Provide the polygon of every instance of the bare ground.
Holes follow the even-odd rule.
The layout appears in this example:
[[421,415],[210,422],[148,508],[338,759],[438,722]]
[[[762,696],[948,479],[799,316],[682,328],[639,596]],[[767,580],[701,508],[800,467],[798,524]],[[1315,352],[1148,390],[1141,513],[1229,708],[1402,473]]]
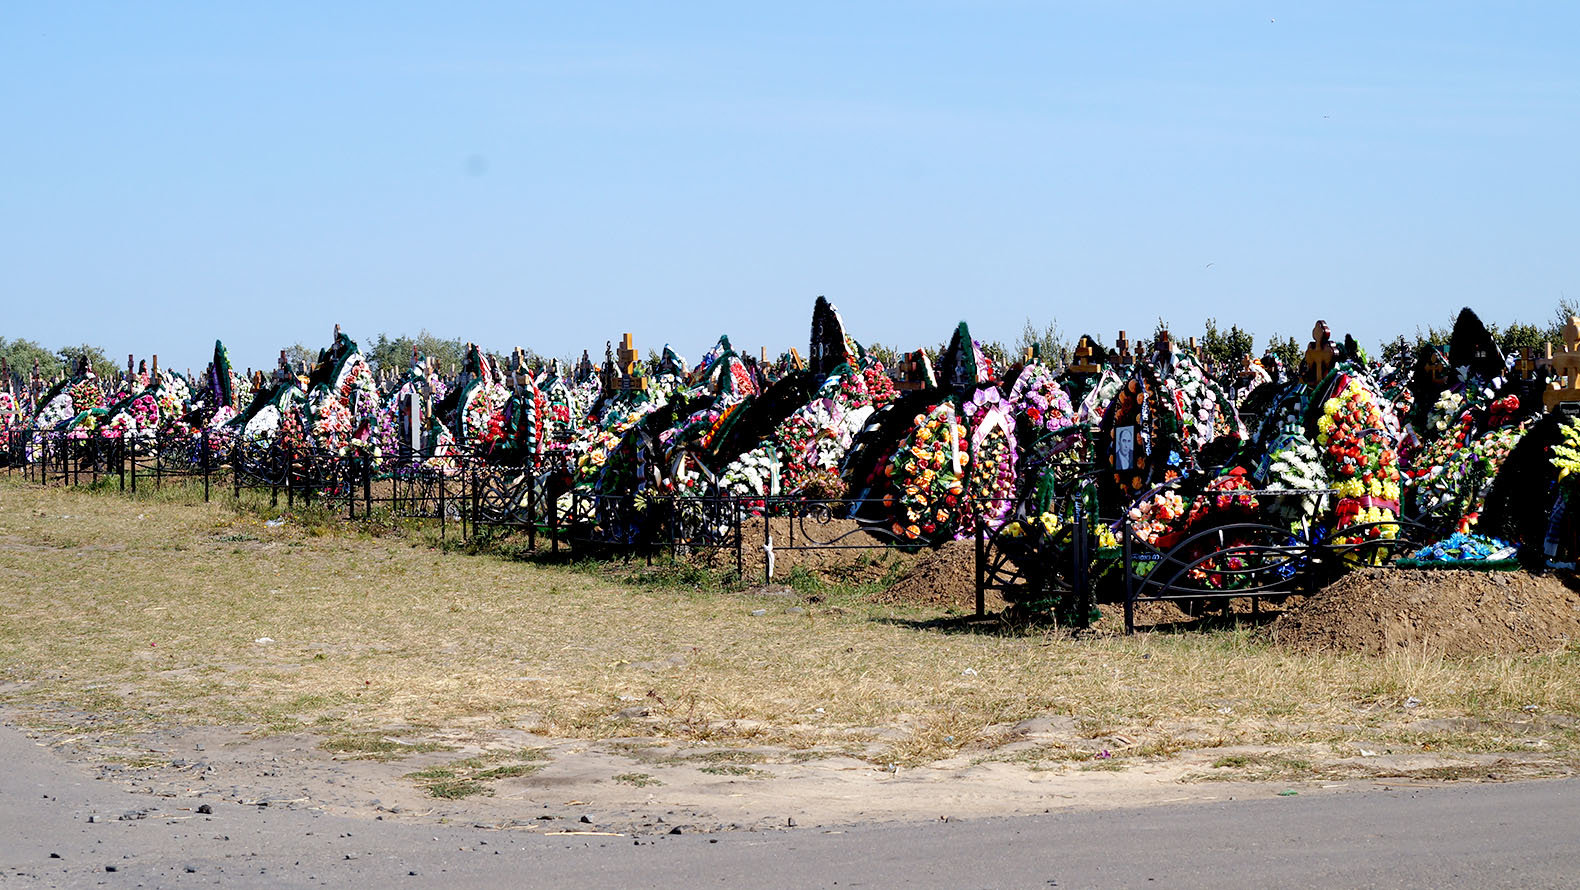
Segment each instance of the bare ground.
[[665,826],[720,828],[984,815],[1369,785],[1570,775],[1580,758],[1580,692],[1573,650],[1461,658],[1409,649],[1380,657],[1291,650],[1265,643],[1253,629],[1085,638],[940,614],[938,606],[870,602],[870,592],[700,589],[706,580],[631,587],[594,573],[435,550],[423,532],[394,530],[375,538],[304,513],[271,528],[272,510],[0,485],[0,705],[5,719],[108,779],[161,794],[191,794],[258,805],[308,806],[389,819],[446,819],[546,831],[654,832]]

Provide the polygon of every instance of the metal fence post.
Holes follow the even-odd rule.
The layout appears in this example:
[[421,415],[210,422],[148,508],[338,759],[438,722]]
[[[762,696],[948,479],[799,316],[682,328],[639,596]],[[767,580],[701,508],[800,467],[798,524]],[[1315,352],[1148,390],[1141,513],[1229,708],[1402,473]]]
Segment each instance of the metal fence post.
[[204,495],[204,502],[208,503],[210,499],[210,448],[209,429],[206,425],[202,430],[200,436],[200,446],[202,450],[202,464]]
[[1090,557],[1090,538],[1083,503],[1078,496],[1074,506],[1073,516],[1075,524],[1075,565],[1072,572],[1075,589],[1076,606],[1079,611],[1078,622],[1082,628],[1089,628],[1091,623],[1092,595],[1089,573]]
[[740,512],[740,503],[739,498],[731,499],[732,519],[732,526],[735,537],[737,568],[737,578],[744,582],[744,545],[743,541],[744,535]]
[[1127,517],[1122,523],[1123,557],[1122,568],[1124,576],[1124,599],[1125,633],[1129,635],[1134,633],[1134,604],[1135,596],[1132,559],[1133,552],[1131,525]]
[[974,543],[975,604],[975,615],[980,618],[985,616],[986,553],[985,523],[980,521],[980,512],[975,526]]

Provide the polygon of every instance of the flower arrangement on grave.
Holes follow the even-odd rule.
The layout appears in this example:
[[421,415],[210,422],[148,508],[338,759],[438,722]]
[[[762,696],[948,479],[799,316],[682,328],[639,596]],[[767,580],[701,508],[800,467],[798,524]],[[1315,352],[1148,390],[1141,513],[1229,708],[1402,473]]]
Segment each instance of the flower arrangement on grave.
[[343,453],[356,430],[354,420],[349,409],[326,388],[319,388],[310,403],[309,412],[311,439],[318,447],[337,453]]
[[[1150,377],[1140,373],[1124,383],[1105,414],[1102,430],[1101,457],[1110,472],[1109,479],[1123,497],[1128,498],[1144,490],[1150,482],[1171,480],[1180,474],[1172,462],[1173,454],[1165,424],[1156,415],[1157,392]],[[1129,436],[1129,465],[1124,465],[1125,435]]]
[[1105,367],[1097,380],[1083,398],[1077,408],[1076,419],[1078,423],[1096,424],[1101,420],[1110,406],[1125,386],[1126,380],[1118,375],[1111,368]]
[[460,442],[475,447],[489,447],[505,440],[508,419],[505,414],[505,407],[510,395],[508,390],[486,379],[479,379],[474,381],[462,395],[458,438]]
[[88,377],[75,382],[68,387],[68,391],[74,410],[79,413],[93,409],[104,407],[105,397],[96,377]]
[[1185,530],[1187,534],[1198,529],[1210,520],[1223,518],[1227,515],[1239,520],[1254,516],[1260,507],[1254,493],[1254,486],[1242,468],[1236,467],[1227,473],[1209,482],[1204,490],[1193,500],[1185,522]]
[[[875,362],[861,369],[861,375],[870,405],[875,408],[881,408],[898,398],[898,390],[881,362]],[[864,407],[852,401],[852,407]]]
[[1471,534],[1460,531],[1441,541],[1413,552],[1409,558],[1413,562],[1427,564],[1452,564],[1496,562],[1513,559],[1516,549],[1508,543],[1495,537]]
[[1035,433],[1054,432],[1067,428],[1074,423],[1075,410],[1068,394],[1063,388],[1051,368],[1038,360],[1026,365],[1011,389],[1008,400],[1016,417],[1027,431]]
[[1477,524],[1492,484],[1503,464],[1529,427],[1521,425],[1494,429],[1474,439],[1466,446],[1456,449],[1440,462],[1424,468],[1422,473],[1410,481],[1416,488],[1416,510],[1421,516],[1452,510],[1458,531],[1467,532]]
[[1161,381],[1159,398],[1169,409],[1168,415],[1178,427],[1177,437],[1180,444],[1188,453],[1195,453],[1217,437],[1228,436],[1245,439],[1245,430],[1239,419],[1232,399],[1206,375],[1199,362],[1187,351],[1174,356],[1172,372]]
[[1428,413],[1424,434],[1426,438],[1433,439],[1446,434],[1450,429],[1456,427],[1467,406],[1465,397],[1462,391],[1449,389],[1442,392]]
[[[830,396],[816,399],[795,411],[775,428],[768,440],[776,446],[781,462],[781,491],[788,494],[799,493],[812,473],[820,471],[837,471],[858,433],[874,410],[863,383],[848,389],[842,381],[832,386],[826,384],[819,392],[831,392]],[[843,380],[861,380],[859,374],[843,374]]]
[[625,402],[609,406],[598,427],[584,432],[573,445],[573,450],[577,455],[573,484],[580,486],[592,485],[602,472],[611,450],[619,445],[628,431],[646,415],[662,406],[657,400],[646,400],[632,404]]
[[54,429],[68,422],[75,417],[78,412],[73,407],[72,395],[67,392],[61,392],[56,395],[44,401],[44,405],[35,418],[32,425],[39,429]]
[[153,394],[146,391],[134,397],[130,396],[109,409],[109,415],[103,425],[106,431],[113,430],[119,435],[134,437],[143,440],[150,440],[156,436],[160,427],[160,414],[157,400]]
[[243,435],[249,441],[261,443],[269,443],[275,441],[278,437],[282,417],[280,409],[275,405],[271,404],[263,407],[246,423],[243,429]]
[[[1254,492],[1254,486],[1241,467],[1237,467],[1214,479],[1193,499],[1176,542],[1187,549],[1178,557],[1191,566],[1187,577],[1204,587],[1212,589],[1230,589],[1243,586],[1251,578],[1245,571],[1250,565],[1249,559],[1257,557],[1254,550],[1235,551],[1236,546],[1248,544],[1255,533],[1248,530],[1225,529],[1233,524],[1254,521],[1261,509]],[[1217,528],[1217,534],[1200,537],[1198,533]]]
[[341,358],[330,386],[339,402],[360,419],[371,417],[377,412],[380,402],[377,384],[372,373],[371,366],[364,355],[354,349]]
[[1550,462],[1559,472],[1558,479],[1561,481],[1573,475],[1580,475],[1580,419],[1571,418],[1562,422],[1559,427],[1561,439],[1558,443],[1552,446]]
[[[68,438],[79,440],[90,438],[96,433],[101,431],[101,427],[107,417],[107,410],[103,408],[94,408],[79,413],[63,427]],[[117,430],[110,435],[118,435]]]
[[1126,517],[1133,533],[1142,542],[1161,549],[1166,549],[1178,540],[1181,521],[1186,513],[1186,503],[1174,487],[1164,487],[1132,506],[1127,512]]
[[765,444],[757,448],[746,452],[731,462],[720,475],[719,481],[722,491],[729,496],[758,499],[748,503],[755,512],[766,507],[762,499],[773,494],[775,477],[780,467],[776,452],[772,444]]
[[[1340,498],[1335,509],[1339,530],[1354,525],[1371,525],[1363,531],[1365,539],[1392,538],[1398,529],[1389,523],[1398,516],[1400,492],[1400,477],[1397,454],[1382,429],[1384,421],[1378,400],[1371,389],[1349,373],[1341,373],[1336,381],[1335,395],[1324,402],[1317,423],[1317,444],[1323,449],[1324,465]],[[1358,543],[1359,537],[1341,535],[1336,539],[1341,543]]]
[[1315,445],[1301,433],[1290,433],[1279,438],[1269,452],[1262,475],[1268,488],[1295,492],[1276,497],[1270,507],[1271,511],[1291,524],[1313,521],[1328,510],[1330,481],[1321,454]]
[[960,422],[953,402],[945,401],[914,417],[910,428],[884,469],[890,489],[883,502],[895,512],[894,533],[906,539],[938,541],[953,537],[961,526],[962,500],[967,497],[966,475],[970,458],[968,428]]
[[219,429],[228,426],[238,415],[236,409],[228,405],[222,405],[210,416],[206,426],[212,429]]
[[179,375],[165,370],[160,370],[153,394],[157,400],[162,423],[167,427],[185,431],[185,426],[182,420],[188,411],[187,406],[191,400],[191,390],[185,379]]
[[519,393],[512,395],[506,410],[510,420],[509,435],[515,446],[529,456],[543,453],[546,427],[547,399],[534,381],[528,378]]
[[961,519],[957,536],[963,537],[974,532],[979,525],[988,530],[996,529],[1015,508],[1016,494],[1016,442],[1010,406],[1002,397],[997,387],[987,386],[978,389],[962,406],[961,411],[969,433],[968,457],[965,480],[965,496],[960,505]]

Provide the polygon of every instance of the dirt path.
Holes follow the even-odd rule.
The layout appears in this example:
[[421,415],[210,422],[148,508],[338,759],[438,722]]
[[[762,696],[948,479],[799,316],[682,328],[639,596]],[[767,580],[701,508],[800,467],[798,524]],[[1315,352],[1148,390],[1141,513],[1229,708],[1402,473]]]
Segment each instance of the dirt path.
[[[19,732],[0,725],[0,801],[0,884],[7,886],[208,886],[285,888],[326,886],[608,887],[737,886],[768,887],[842,886],[984,887],[1085,886],[1261,887],[1265,886],[1568,887],[1577,864],[1573,845],[1566,843],[1579,798],[1570,782],[1428,789],[1368,784],[1369,793],[1335,794],[1339,789],[1276,790],[1270,786],[1222,786],[1216,800],[1088,811],[1072,808],[1031,816],[825,827],[801,823],[772,833],[702,833],[666,820],[633,835],[555,820],[503,828],[459,819],[424,823],[382,813],[367,817],[341,815],[304,803],[275,800],[240,802],[209,797],[202,789],[133,792],[90,775]],[[1145,843],[1115,847],[1115,839],[1145,836]],[[291,772],[289,746],[279,761]]]
[[[1018,740],[984,757],[959,757],[916,768],[880,767],[858,759],[779,749],[667,744],[660,739],[558,740],[511,732],[491,734],[483,745],[461,742],[456,750],[421,753],[386,761],[338,757],[324,750],[322,738],[306,734],[254,735],[213,727],[167,728],[139,734],[33,733],[39,745],[93,773],[94,778],[149,797],[230,806],[291,808],[359,818],[428,824],[453,823],[537,832],[596,831],[641,836],[671,832],[759,830],[896,821],[964,819],[1268,796],[1293,787],[1305,793],[1351,790],[1399,781],[1504,780],[1572,775],[1570,764],[1531,754],[1458,754],[1358,752],[1356,756],[1296,761],[1277,748],[1206,748],[1122,764],[1103,758],[1040,768],[1014,759],[1016,751],[1032,751],[1065,736],[1065,722],[1043,719],[1021,728]],[[532,752],[531,770],[487,782],[478,792],[453,799],[436,798],[415,775],[511,750]],[[1261,763],[1263,781],[1236,780]]]

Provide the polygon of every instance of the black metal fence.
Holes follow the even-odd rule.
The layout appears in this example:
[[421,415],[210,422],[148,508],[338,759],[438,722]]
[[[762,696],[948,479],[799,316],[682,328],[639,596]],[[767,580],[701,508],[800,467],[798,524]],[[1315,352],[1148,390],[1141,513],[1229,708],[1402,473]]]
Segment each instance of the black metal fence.
[[[380,516],[437,522],[443,540],[453,524],[462,540],[502,534],[525,535],[529,549],[573,550],[593,556],[700,557],[733,567],[743,581],[760,550],[764,582],[774,579],[776,556],[823,551],[919,550],[937,543],[913,539],[896,530],[882,502],[876,500],[647,493],[607,495],[573,487],[569,454],[545,453],[520,466],[496,466],[486,454],[457,449],[446,455],[404,455],[381,459],[355,451],[336,452],[279,444],[264,446],[220,429],[152,436],[80,435],[44,430],[0,431],[0,469],[43,485],[110,484],[131,492],[177,480],[201,482],[205,502],[221,491],[239,499],[243,490],[268,491],[272,505],[312,505],[355,519]],[[1055,614],[1062,623],[1086,627],[1099,604],[1123,604],[1127,632],[1134,630],[1137,604],[1172,601],[1193,612],[1205,604],[1248,597],[1255,613],[1263,598],[1313,590],[1353,565],[1384,565],[1441,537],[1444,530],[1407,519],[1347,526],[1280,525],[1241,517],[1194,525],[1172,539],[1145,538],[1130,519],[1104,520],[1090,513],[1090,474],[1078,475],[1050,498],[977,502],[974,513],[1003,519],[975,524],[972,534],[976,614],[984,615],[988,593],[996,593],[1017,610]],[[1271,498],[1333,492],[1236,491],[1268,507]],[[1053,530],[1041,521],[1044,515],[1058,517]]]

